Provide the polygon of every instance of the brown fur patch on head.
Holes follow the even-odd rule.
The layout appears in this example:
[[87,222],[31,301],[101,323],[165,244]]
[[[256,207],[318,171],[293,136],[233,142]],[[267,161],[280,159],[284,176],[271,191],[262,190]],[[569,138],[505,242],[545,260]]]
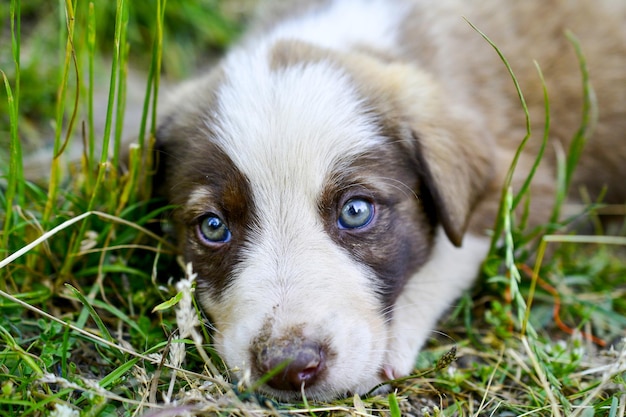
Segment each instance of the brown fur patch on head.
[[[238,170],[230,158],[211,139],[211,133],[206,122],[200,119],[207,116],[186,114],[184,120],[166,120],[157,133],[158,154],[160,162],[155,181],[160,182],[154,186],[176,207],[172,213],[172,218],[181,250],[187,262],[192,262],[195,272],[199,274],[198,284],[201,294],[209,294],[217,300],[228,286],[242,248],[247,242],[250,223],[254,222],[255,210],[248,179]],[[232,236],[231,241],[218,245],[207,245],[199,234],[198,228],[203,217],[210,214],[218,216],[227,226]],[[180,125],[191,118],[196,119],[194,123]]]
[[271,70],[277,71],[297,65],[303,65],[323,61],[332,60],[334,52],[311,44],[300,40],[289,39],[287,40],[280,40],[275,43],[270,51],[269,61]]
[[[326,231],[333,240],[342,247],[360,264],[369,266],[375,273],[376,280],[375,285],[385,306],[391,306],[409,278],[426,262],[430,254],[436,221],[432,199],[425,189],[415,169],[415,162],[412,156],[406,153],[393,137],[389,137],[389,142],[375,151],[366,153],[346,167],[333,171],[319,200],[320,211]],[[361,198],[371,202],[374,206],[375,215],[372,224],[362,229],[344,230],[338,227],[338,217],[342,207],[346,202],[354,198]]]
[[344,64],[357,80],[374,111],[378,112],[385,129],[396,132],[396,139],[416,160],[415,169],[420,173],[423,183],[433,197],[437,215],[449,238],[455,245],[460,246],[473,209],[479,200],[491,177],[493,169],[493,138],[479,130],[480,126],[471,119],[471,114],[457,107],[455,102],[448,102],[433,78],[412,66],[400,63],[390,64],[359,54],[353,54],[344,59]]

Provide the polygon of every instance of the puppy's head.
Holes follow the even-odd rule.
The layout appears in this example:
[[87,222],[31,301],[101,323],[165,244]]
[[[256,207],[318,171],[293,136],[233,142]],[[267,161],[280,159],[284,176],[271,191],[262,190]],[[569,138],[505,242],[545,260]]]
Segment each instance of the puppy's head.
[[241,375],[257,379],[266,374],[272,375],[263,390],[283,400],[299,396],[302,388],[307,398],[327,398],[353,392],[364,393],[380,381],[394,303],[404,284],[428,259],[436,227],[441,224],[454,244],[459,244],[472,207],[487,178],[485,154],[470,130],[446,107],[431,79],[412,68],[358,55],[341,55],[299,43],[284,42],[249,53],[235,51],[207,78],[183,88],[158,130],[161,167],[157,185],[177,207],[173,215],[182,251],[199,276],[198,297],[215,325],[214,343],[228,365]]

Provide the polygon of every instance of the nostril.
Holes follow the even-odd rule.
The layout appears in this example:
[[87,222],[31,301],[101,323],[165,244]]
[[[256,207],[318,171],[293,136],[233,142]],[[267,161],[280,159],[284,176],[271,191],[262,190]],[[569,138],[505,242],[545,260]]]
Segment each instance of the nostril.
[[281,390],[299,391],[302,385],[309,387],[313,385],[325,367],[325,353],[323,347],[315,342],[295,338],[293,339],[268,340],[257,354],[257,366],[263,374],[273,374],[267,383],[270,387]]

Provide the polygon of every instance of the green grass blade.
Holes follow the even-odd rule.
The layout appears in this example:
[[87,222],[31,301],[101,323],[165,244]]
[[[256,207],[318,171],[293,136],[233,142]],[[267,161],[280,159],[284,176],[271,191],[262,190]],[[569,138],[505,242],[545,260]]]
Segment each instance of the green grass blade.
[[395,392],[391,392],[388,396],[389,405],[389,409],[391,417],[401,417],[402,415],[401,410],[399,406],[398,400]]
[[[157,0],[156,5],[155,32],[152,48],[152,52],[150,66],[148,70],[146,86],[146,91],[144,99],[138,140],[139,148],[140,163],[138,168],[148,167],[152,167],[154,163],[152,154],[149,150],[152,146],[151,142],[146,143],[146,136],[147,120],[150,114],[152,118],[150,132],[150,140],[153,141],[156,133],[156,121],[158,96],[162,57],[163,39],[163,28],[164,24],[166,0]],[[151,193],[151,188],[150,173],[145,169],[141,169],[141,175],[137,180],[148,185],[144,191],[144,198]],[[152,106],[152,113],[149,112]]]
[[67,34],[65,42],[65,52],[63,68],[60,77],[56,100],[55,130],[53,150],[54,156],[52,161],[50,174],[48,184],[48,195],[42,218],[45,225],[51,218],[56,207],[61,172],[60,159],[61,152],[64,147],[64,142],[62,142],[63,125],[63,121],[65,114],[65,100],[68,88],[68,83],[70,71],[70,67],[75,58],[73,44],[75,21],[75,9],[76,5],[70,0],[65,0],[65,7],[66,18],[63,27],[67,29]]
[[[66,286],[88,311],[90,316],[95,323],[98,328],[104,339],[111,343],[116,343],[116,341],[111,335],[107,327],[97,313],[94,308],[91,302],[82,294],[74,287],[67,283]],[[119,353],[118,350],[114,352]]]
[[512,80],[525,117],[525,121],[526,133],[517,149],[512,162],[506,175],[502,190],[498,214],[498,219],[494,227],[494,231],[490,247],[490,253],[494,252],[498,241],[501,236],[503,228],[503,224],[502,220],[507,214],[503,212],[505,205],[505,199],[511,184],[516,167],[523,150],[531,136],[531,128],[529,112],[525,99],[518,81],[509,62],[495,43],[483,32],[470,22],[466,20],[473,30],[480,34],[483,38],[495,51],[504,65]]
[[595,128],[597,121],[598,108],[595,93],[590,81],[586,60],[581,48],[580,43],[572,32],[567,31],[566,36],[573,47],[577,57],[581,74],[582,82],[583,97],[581,121],[580,125],[572,140],[568,149],[564,164],[559,168],[563,170],[559,175],[559,178],[555,205],[550,220],[551,224],[556,224],[559,218],[562,205],[566,198],[570,187],[574,172],[586,143],[591,136]]
[[[123,20],[123,9],[125,6],[125,0],[118,0],[116,7],[116,17],[114,43],[115,47],[113,52],[106,114],[100,161],[97,172],[96,178],[86,211],[90,211],[95,207],[98,200],[101,195],[99,191],[105,179],[106,172],[111,168],[108,162],[109,158],[109,151],[112,121],[112,117],[115,105],[115,94],[117,83],[118,67],[120,59],[120,49]],[[72,254],[79,252],[79,247],[88,225],[84,223],[76,234],[73,239],[73,243],[70,247],[69,253]],[[62,277],[69,274],[75,261],[72,256],[67,256],[61,269],[60,276]],[[116,181],[117,175],[113,175],[109,184],[106,184],[112,189],[116,189],[117,185]],[[109,193],[110,198],[109,203],[115,199],[116,193]]]
[[[534,162],[524,182],[518,191],[513,201],[512,208],[515,209],[518,205],[523,197],[528,195],[528,191],[533,178],[538,167],[542,160],[549,137],[551,119],[550,118],[550,103],[547,89],[544,77],[539,64],[535,61],[535,66],[541,82],[544,101],[544,111],[545,117],[543,135],[541,144]],[[527,121],[529,121],[529,115],[527,114]]]
[[0,71],[2,75],[6,92],[9,111],[10,129],[10,158],[6,192],[4,197],[5,201],[5,214],[2,238],[2,248],[9,250],[9,242],[10,232],[14,225],[12,220],[14,204],[20,205],[24,205],[24,182],[21,145],[17,130],[18,120],[17,103],[13,95],[12,90],[7,77],[4,72]]
[[138,332],[142,337],[147,338],[147,334],[140,327],[135,320],[134,320],[120,309],[109,303],[96,299],[92,300],[92,305],[107,312],[121,320],[124,324]]
[[[9,168],[8,172],[0,172],[0,175],[7,175],[7,186],[4,198],[5,202],[5,208],[3,229],[1,243],[1,248],[7,251],[11,250],[9,244],[10,232],[13,226],[14,205],[23,206],[25,202],[23,161],[21,144],[18,133],[18,123],[20,88],[20,59],[21,37],[20,33],[21,9],[19,0],[11,0],[10,7],[11,50],[15,69],[15,84],[12,90],[8,78],[4,72],[0,70],[4,83],[7,99],[7,105],[9,112],[10,135]],[[5,284],[5,280],[1,278],[2,288]],[[8,256],[0,251],[0,257]]]
[[[111,69],[118,71],[117,100],[115,123],[114,142],[114,146],[112,160],[112,167],[119,167],[123,132],[124,121],[126,105],[126,82],[128,70],[128,58],[130,45],[127,42],[127,36],[129,8],[128,2],[124,2],[121,6],[121,13],[119,38],[119,61],[117,69]],[[116,203],[115,199],[112,199],[110,207],[115,207]]]
[[128,372],[139,362],[140,358],[132,358],[132,359],[122,364],[117,368],[99,381],[99,385],[104,388],[106,388],[116,381],[122,379],[124,375]]
[[21,7],[20,0],[11,0],[10,9],[11,23],[10,21],[11,31],[12,54],[16,70],[15,75],[15,107],[19,109],[20,85],[20,68],[21,46]]
[[611,404],[609,412],[608,417],[616,417],[617,415],[619,405],[619,401],[617,397],[615,395],[611,400]]
[[90,2],[88,12],[87,36],[88,72],[88,138],[85,167],[84,168],[84,174],[88,184],[87,191],[89,193],[93,192],[93,175],[90,174],[94,168],[95,160],[95,137],[94,114],[94,104],[95,78],[94,74],[96,49],[96,26],[95,7],[93,2]]
[[[121,37],[122,33],[124,0],[117,0],[116,13],[114,44],[109,84],[109,90],[103,136],[102,141],[102,147],[100,159],[100,165],[97,184],[98,185],[102,182],[109,156],[109,151],[113,114],[115,106],[115,94],[117,87],[118,70],[120,59],[120,53]],[[90,207],[93,207],[97,194],[94,190]]]
[[36,375],[41,376],[44,374],[44,370],[39,366],[31,355],[23,349],[19,345],[11,334],[4,326],[0,325],[0,337],[3,341],[5,346],[10,349],[17,354],[20,358]]

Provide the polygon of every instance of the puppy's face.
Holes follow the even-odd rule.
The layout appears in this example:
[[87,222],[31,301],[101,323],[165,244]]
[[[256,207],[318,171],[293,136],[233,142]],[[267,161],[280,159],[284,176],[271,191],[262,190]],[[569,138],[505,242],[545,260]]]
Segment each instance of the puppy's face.
[[[391,113],[390,91],[376,93],[363,87],[350,64],[315,50],[291,63],[279,58],[292,55],[276,48],[255,56],[234,53],[212,76],[188,91],[161,124],[159,136],[164,162],[164,191],[178,208],[173,215],[184,256],[198,274],[198,298],[215,325],[214,344],[228,365],[241,375],[255,380],[270,373],[264,391],[284,400],[299,396],[302,388],[307,398],[327,398],[352,392],[365,393],[379,381],[390,341],[389,329],[395,300],[406,282],[428,260],[436,223],[445,221],[441,192],[432,194],[432,169],[422,161],[423,146],[415,145],[415,131],[399,113]],[[446,227],[452,236],[454,225]]]

